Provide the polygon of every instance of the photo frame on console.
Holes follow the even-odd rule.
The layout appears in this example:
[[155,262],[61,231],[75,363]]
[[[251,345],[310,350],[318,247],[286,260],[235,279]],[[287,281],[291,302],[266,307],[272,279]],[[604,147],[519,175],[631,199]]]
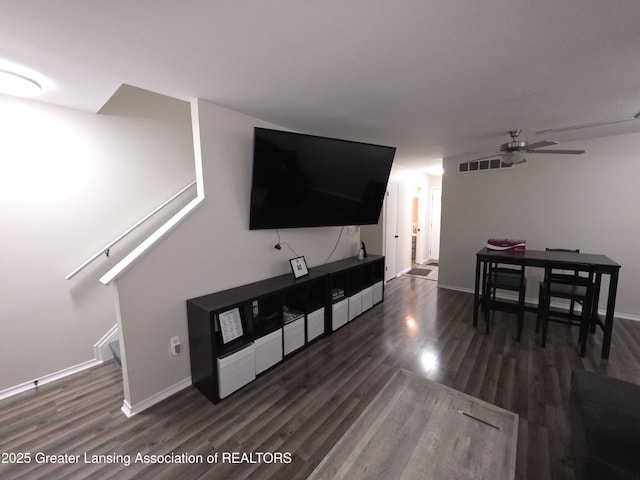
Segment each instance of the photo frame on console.
[[304,256],[300,256],[289,260],[293,274],[296,279],[304,276],[309,274],[306,262]]

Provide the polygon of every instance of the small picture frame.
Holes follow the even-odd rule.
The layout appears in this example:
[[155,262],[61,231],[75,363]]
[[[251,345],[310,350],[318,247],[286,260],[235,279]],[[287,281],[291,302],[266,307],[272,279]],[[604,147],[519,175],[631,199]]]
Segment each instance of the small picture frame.
[[306,262],[304,256],[300,256],[289,260],[293,274],[296,279],[304,276],[309,274]]

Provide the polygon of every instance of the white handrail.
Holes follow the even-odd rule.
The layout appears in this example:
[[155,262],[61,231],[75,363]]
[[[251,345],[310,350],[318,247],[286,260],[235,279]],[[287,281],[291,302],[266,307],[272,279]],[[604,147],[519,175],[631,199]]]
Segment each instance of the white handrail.
[[147,215],[108,244],[99,251],[97,252],[86,261],[74,270],[64,277],[69,280],[103,254],[109,255],[110,249],[117,243],[166,206],[178,197],[191,187],[196,184],[195,180],[185,187]]

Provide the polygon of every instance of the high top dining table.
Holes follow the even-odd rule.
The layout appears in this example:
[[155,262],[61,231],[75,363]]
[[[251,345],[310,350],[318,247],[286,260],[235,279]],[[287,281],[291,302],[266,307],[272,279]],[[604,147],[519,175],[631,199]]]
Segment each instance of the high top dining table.
[[[478,322],[478,310],[485,295],[485,277],[488,270],[488,264],[495,262],[513,265],[546,268],[551,262],[562,262],[593,265],[595,269],[595,296],[592,311],[592,317],[604,332],[601,357],[605,359],[609,359],[610,346],[612,333],[619,272],[621,265],[604,255],[583,253],[533,250],[526,249],[522,252],[515,252],[492,250],[485,247],[476,253],[476,261],[473,325],[476,329]],[[602,274],[609,276],[609,288],[604,323],[599,318],[598,311]]]

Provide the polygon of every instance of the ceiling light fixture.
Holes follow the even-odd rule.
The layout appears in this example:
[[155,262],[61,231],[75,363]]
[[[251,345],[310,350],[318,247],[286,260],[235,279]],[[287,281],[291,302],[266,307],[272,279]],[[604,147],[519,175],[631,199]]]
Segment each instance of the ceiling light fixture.
[[18,96],[34,96],[40,94],[42,91],[42,87],[39,83],[32,79],[23,75],[6,70],[0,68],[0,93]]
[[503,154],[502,158],[502,162],[509,165],[521,164],[526,162],[526,159],[524,155],[525,152],[512,151],[508,151]]

